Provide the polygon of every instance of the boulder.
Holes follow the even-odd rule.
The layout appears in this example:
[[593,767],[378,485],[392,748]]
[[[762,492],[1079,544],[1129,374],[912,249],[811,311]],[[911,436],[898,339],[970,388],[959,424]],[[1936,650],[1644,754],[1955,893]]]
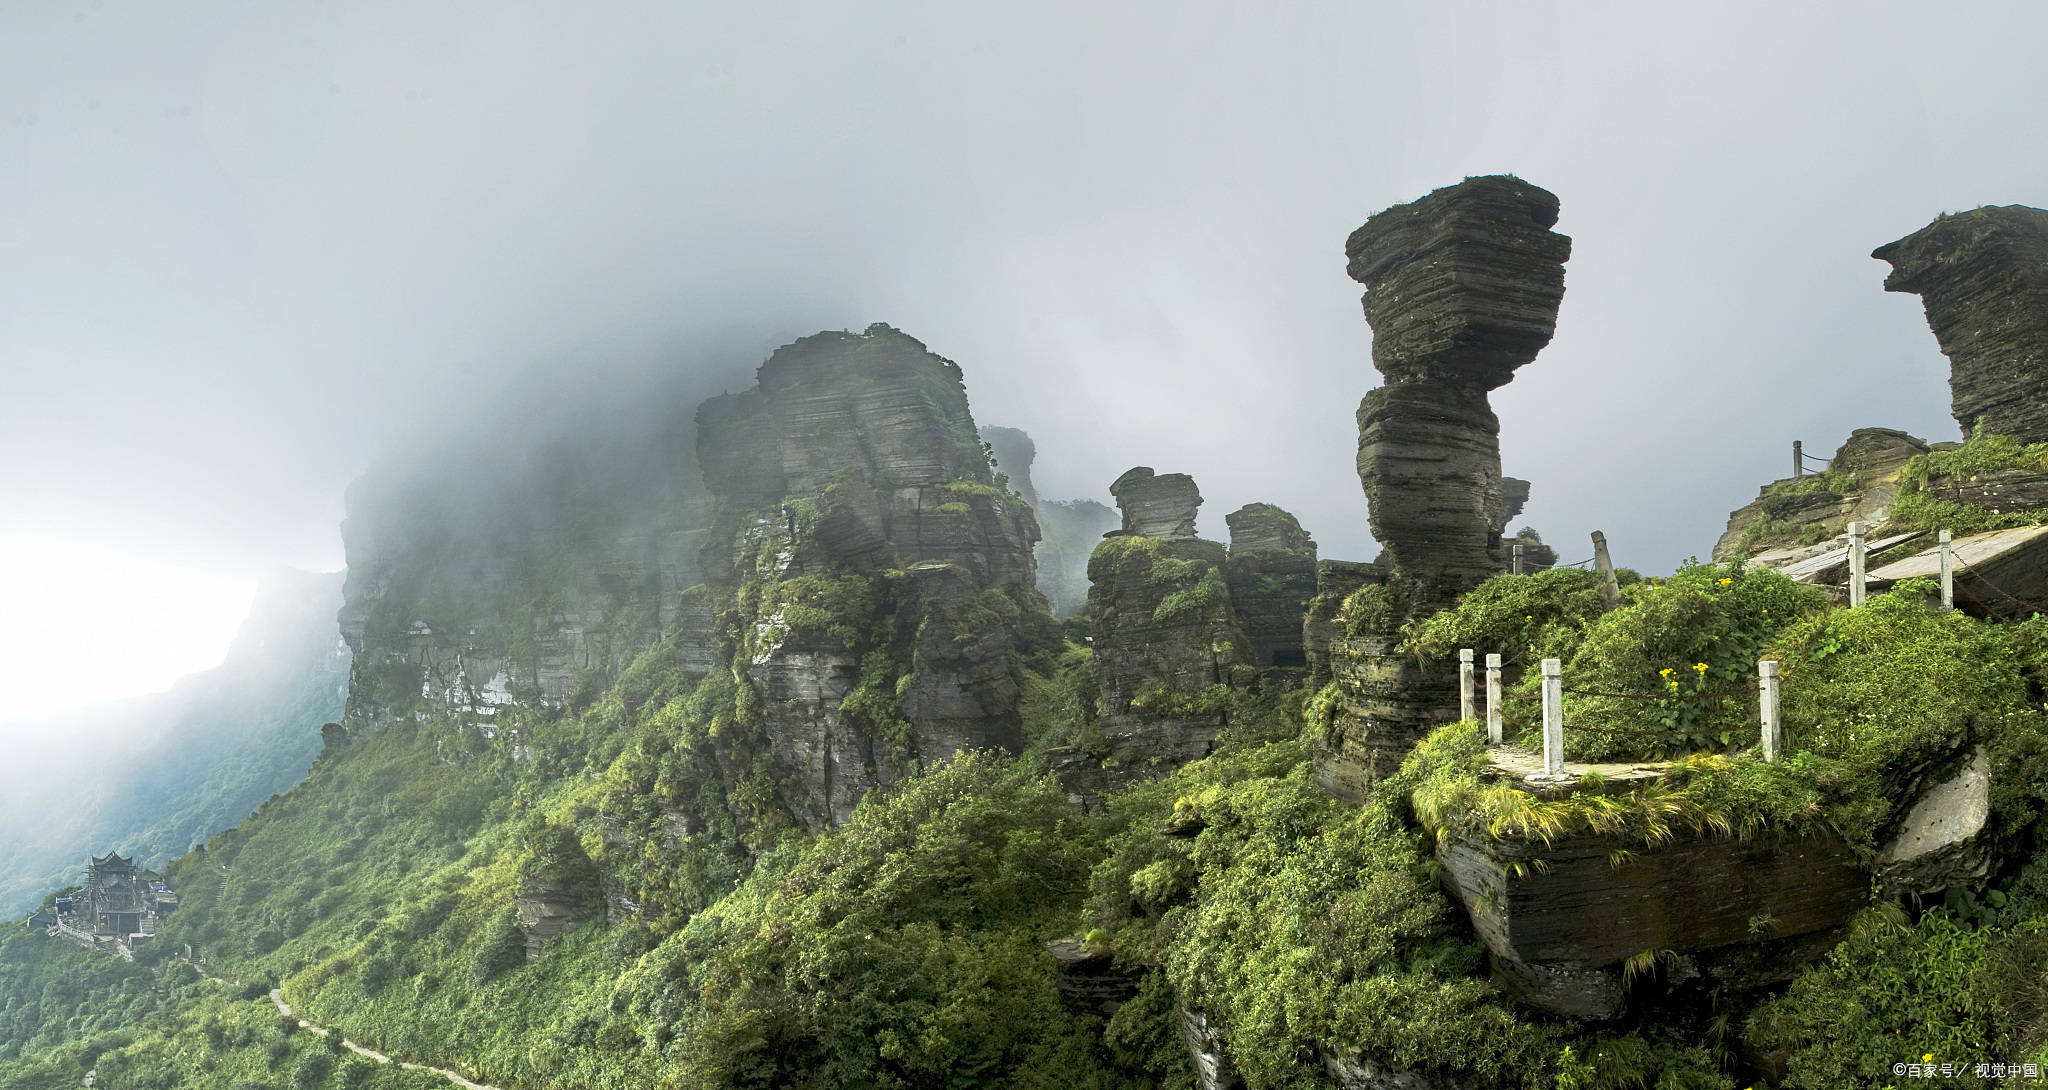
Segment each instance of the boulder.
[[1220,1033],[1203,1014],[1183,1007],[1178,1012],[1183,1039],[1189,1051],[1196,1073],[1196,1090],[1242,1090],[1245,1084],[1229,1057]]
[[1136,467],[1126,472],[1109,487],[1123,516],[1122,533],[1164,539],[1194,538],[1196,515],[1203,500],[1192,478],[1182,473],[1156,474],[1151,467]]

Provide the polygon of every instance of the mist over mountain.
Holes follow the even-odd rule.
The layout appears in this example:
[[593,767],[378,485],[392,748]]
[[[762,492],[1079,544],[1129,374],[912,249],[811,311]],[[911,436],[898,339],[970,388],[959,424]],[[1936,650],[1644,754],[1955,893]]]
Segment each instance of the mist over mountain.
[[262,580],[255,602],[220,667],[181,679],[166,692],[74,710],[18,724],[0,771],[0,820],[9,832],[0,842],[0,912],[17,913],[55,887],[77,884],[87,856],[115,850],[157,867],[245,817],[265,799],[298,783],[322,745],[321,724],[341,717],[350,660],[334,621],[341,602],[342,574],[277,570]]

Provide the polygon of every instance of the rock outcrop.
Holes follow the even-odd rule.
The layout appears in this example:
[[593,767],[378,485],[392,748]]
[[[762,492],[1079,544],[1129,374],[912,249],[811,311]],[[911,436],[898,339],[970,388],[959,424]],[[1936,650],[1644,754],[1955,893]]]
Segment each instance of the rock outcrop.
[[1203,1013],[1182,1008],[1178,1011],[1181,1032],[1196,1073],[1196,1090],[1242,1090],[1245,1083],[1228,1054],[1226,1046],[1219,1032]]
[[1196,537],[1195,518],[1203,500],[1192,478],[1186,474],[1174,473],[1159,475],[1151,467],[1135,467],[1112,483],[1110,490],[1122,514],[1122,533],[1160,539],[1189,539]]
[[1637,972],[1653,968],[1746,990],[1789,978],[1801,964],[1831,948],[1842,926],[1868,902],[1869,876],[1839,837],[1691,838],[1652,848],[1591,836],[1562,837],[1552,842],[1495,841],[1481,834],[1444,837],[1436,847],[1448,884],[1471,918],[1496,974],[1520,1002],[1551,1013],[1594,1020],[1622,1014],[1628,1001],[1627,961],[1657,959],[1657,965],[1637,964]]
[[1317,592],[1317,552],[1315,542],[1292,515],[1275,505],[1251,503],[1225,516],[1231,539],[1225,567],[1225,580],[1237,618],[1249,644],[1252,664],[1261,668],[1307,666],[1303,643],[1304,620],[1309,601]]
[[1883,428],[1867,428],[1855,430],[1829,461],[1826,471],[1780,480],[1761,488],[1758,499],[1730,514],[1726,529],[1710,554],[1716,562],[1742,559],[1760,552],[1816,545],[1844,534],[1853,520],[1873,528],[1887,521],[1900,493],[1900,473],[1910,459],[1931,449],[1924,441],[1899,430]]
[[1951,766],[1910,808],[1874,868],[1880,886],[1887,894],[1929,896],[1956,887],[1975,887],[1990,876],[1994,862],[1990,803],[1992,768],[1985,749],[1978,745]]
[[1009,486],[1030,504],[1036,516],[1042,535],[1033,553],[1039,570],[1037,584],[1057,619],[1070,617],[1084,609],[1088,590],[1087,563],[1093,549],[1102,537],[1120,524],[1117,512],[1094,500],[1055,501],[1043,499],[1036,490],[1029,471],[1035,456],[1035,445],[1027,433],[1017,429],[991,426],[982,428],[981,435],[992,451],[997,470],[1009,478]]
[[[1373,329],[1373,362],[1386,381],[1360,402],[1357,469],[1368,500],[1371,530],[1386,550],[1351,595],[1372,600],[1348,611],[1348,632],[1308,651],[1312,659],[1325,659],[1341,697],[1335,718],[1316,740],[1317,781],[1340,798],[1357,801],[1377,778],[1393,771],[1416,740],[1457,713],[1455,664],[1421,662],[1395,652],[1402,623],[1449,607],[1461,595],[1507,567],[1504,527],[1527,499],[1528,484],[1501,476],[1497,421],[1487,398],[1551,340],[1564,287],[1563,267],[1571,240],[1550,230],[1560,210],[1554,195],[1512,177],[1481,176],[1374,215],[1346,241],[1349,275],[1367,287],[1362,306]],[[1320,642],[1319,616],[1330,611],[1328,587],[1310,612],[1308,643]]]
[[1332,649],[1334,644],[1345,636],[1345,626],[1339,612],[1350,595],[1366,584],[1383,585],[1389,573],[1382,564],[1332,560],[1319,560],[1316,566],[1316,594],[1309,602],[1303,621],[1303,645],[1311,682],[1319,685],[1328,683],[1332,677]]
[[[861,797],[919,760],[942,759],[965,747],[1017,750],[1022,738],[1010,653],[1053,624],[1035,587],[1036,520],[1022,498],[997,486],[970,414],[959,368],[893,328],[877,325],[862,334],[823,333],[781,348],[760,368],[756,389],[707,401],[699,411],[699,453],[718,512],[703,557],[708,580],[724,606],[722,655],[754,690],[738,711],[757,728],[780,804],[811,830],[847,820]],[[717,760],[724,776],[753,758],[736,751]]]
[[1500,546],[1509,508],[1500,471],[1498,422],[1486,399],[1550,341],[1555,327],[1571,240],[1548,229],[1558,220],[1559,201],[1547,191],[1511,177],[1477,177],[1374,215],[1347,240],[1348,274],[1368,288],[1362,303],[1373,332],[1373,362],[1386,381],[1360,403],[1358,471],[1369,502],[1372,533],[1386,548],[1385,560],[1402,575],[1415,610],[1437,610],[1505,566]]
[[1156,778],[1209,753],[1226,722],[1231,686],[1254,675],[1251,648],[1237,622],[1225,574],[1227,553],[1223,545],[1191,536],[1200,494],[1184,474],[1157,475],[1142,466],[1123,475],[1112,489],[1124,507],[1124,526],[1170,532],[1168,537],[1121,531],[1101,541],[1090,559],[1088,613],[1095,662],[1100,675],[1099,746],[1087,753],[1061,750],[1047,759],[1077,805],[1091,809],[1102,793],[1138,779]]
[[1056,965],[1055,985],[1062,1002],[1069,1010],[1108,1018],[1138,994],[1140,982],[1137,974],[1118,968],[1112,955],[1090,950],[1079,937],[1067,937],[1046,943],[1045,947]]
[[1938,344],[1951,363],[1952,413],[1966,435],[1976,430],[2037,442],[2048,439],[2048,210],[2010,204],[1943,216],[1915,233],[1876,249],[1871,256],[1892,264],[1884,288],[1919,295]]

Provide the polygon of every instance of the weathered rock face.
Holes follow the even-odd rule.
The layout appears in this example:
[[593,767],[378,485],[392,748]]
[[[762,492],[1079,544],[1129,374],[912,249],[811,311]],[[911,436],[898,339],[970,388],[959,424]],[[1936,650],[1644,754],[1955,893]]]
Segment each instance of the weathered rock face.
[[701,581],[697,557],[710,519],[710,498],[698,483],[688,412],[655,407],[604,432],[526,444],[458,445],[418,462],[379,465],[349,489],[343,535],[349,568],[339,626],[354,655],[345,725],[355,734],[415,716],[488,725],[498,708],[512,703],[563,706],[584,677],[604,678],[686,619],[679,606],[684,590]]
[[1173,473],[1158,475],[1149,467],[1135,467],[1109,486],[1123,517],[1122,533],[1164,539],[1194,538],[1197,512],[1203,501],[1193,479],[1185,474]]
[[1337,714],[1314,748],[1315,780],[1327,793],[1346,802],[1363,803],[1374,782],[1397,771],[1412,747],[1435,728],[1456,720],[1458,705],[1456,666],[1418,662],[1414,655],[1398,653],[1396,637],[1360,636],[1336,638],[1328,648],[1332,678],[1340,697]]
[[1981,884],[1991,873],[1994,859],[1990,820],[1991,765],[1986,750],[1979,745],[1948,770],[1908,811],[1895,835],[1883,851],[1875,868],[1880,885],[1887,894],[1932,895],[1947,889]]
[[1926,443],[1904,432],[1882,428],[1857,429],[1835,453],[1827,472],[1780,480],[1764,487],[1755,501],[1731,513],[1727,528],[1712,550],[1714,561],[1736,560],[1763,551],[1817,544],[1845,533],[1849,522],[1859,521],[1873,528],[1885,522],[1900,492],[1900,472],[1911,458],[1930,449]]
[[1018,686],[1008,663],[1034,616],[1052,624],[1034,584],[1037,523],[1022,498],[997,487],[970,415],[959,368],[899,331],[876,325],[863,334],[822,333],[782,348],[761,367],[756,389],[707,401],[699,410],[699,453],[718,512],[703,558],[709,581],[729,610],[720,655],[739,666],[753,689],[781,803],[807,828],[843,822],[866,791],[893,780],[915,759],[944,759],[965,746],[1019,749]]
[[1027,434],[1017,429],[989,426],[981,429],[982,438],[992,449],[998,471],[1009,478],[1009,485],[1033,507],[1042,535],[1033,553],[1038,569],[1038,586],[1056,617],[1065,619],[1085,608],[1088,585],[1086,565],[1096,543],[1119,524],[1118,514],[1105,505],[1091,500],[1051,501],[1039,497],[1029,473],[1035,454],[1035,445]]
[[1048,757],[1075,804],[1091,810],[1102,794],[1136,780],[1157,778],[1209,753],[1227,721],[1229,686],[1251,674],[1251,649],[1236,621],[1223,571],[1227,554],[1222,544],[1195,538],[1166,539],[1120,534],[1105,539],[1091,557],[1088,610],[1095,661],[1100,675],[1099,746],[1087,753],[1059,752]]
[[1190,536],[1198,498],[1193,481],[1180,473],[1156,476],[1146,467],[1126,473],[1112,489],[1125,505],[1124,525],[1188,532],[1181,536],[1159,537],[1120,531],[1101,541],[1090,558],[1088,610],[1095,663],[1100,676],[1099,743],[1085,752],[1064,749],[1048,754],[1048,763],[1077,805],[1091,810],[1103,793],[1138,779],[1156,778],[1209,753],[1227,720],[1230,686],[1254,677],[1251,648],[1237,622],[1225,574],[1227,552],[1221,544]]
[[1381,564],[1331,560],[1321,560],[1316,565],[1316,595],[1310,600],[1303,622],[1303,645],[1312,683],[1321,684],[1329,682],[1332,676],[1331,650],[1334,642],[1344,636],[1344,626],[1338,614],[1346,599],[1355,591],[1367,583],[1384,584],[1389,573]]
[[1181,1008],[1179,1014],[1182,1035],[1195,1069],[1197,1090],[1241,1090],[1245,1084],[1230,1058],[1220,1034],[1202,1013]]
[[[1791,977],[1802,962],[1826,951],[1851,916],[1867,904],[1869,878],[1847,846],[1834,836],[1680,840],[1656,849],[1589,836],[1564,837],[1550,844],[1493,841],[1482,836],[1444,837],[1436,847],[1448,883],[1470,917],[1500,980],[1525,1004],[1557,1014],[1594,1019],[1617,1018],[1628,1002],[1622,963],[1647,951],[1670,951],[1663,969],[1683,976],[1702,975],[1738,988],[1751,988]],[[1625,847],[1631,853],[1617,864],[1614,851]]]
[[1500,470],[1497,422],[1486,394],[1506,383],[1550,341],[1563,291],[1563,267],[1571,240],[1548,229],[1557,221],[1558,201],[1547,191],[1508,176],[1473,178],[1373,216],[1347,240],[1348,272],[1367,287],[1363,309],[1374,331],[1373,361],[1387,381],[1360,404],[1358,470],[1369,501],[1372,533],[1386,548],[1385,560],[1409,583],[1409,597],[1417,611],[1437,610],[1504,567],[1499,538],[1510,516]]
[[2029,442],[2048,440],[2048,210],[2010,204],[1941,217],[1919,231],[1877,249],[1871,255],[1892,265],[1885,289],[1920,295],[1939,346],[1951,363],[1952,412],[1965,434],[1979,428],[1988,433],[2015,436]]
[[1469,1084],[1444,1080],[1377,1062],[1353,1048],[1322,1054],[1325,1071],[1339,1090],[1467,1090]]
[[1236,616],[1250,646],[1252,664],[1261,668],[1307,666],[1303,644],[1303,624],[1310,599],[1317,593],[1317,559],[1315,542],[1290,513],[1269,504],[1249,504],[1225,516],[1231,538],[1224,576]]
[[1045,948],[1056,964],[1055,984],[1063,1004],[1072,1011],[1110,1017],[1138,993],[1140,982],[1135,974],[1117,968],[1112,955],[1090,951],[1080,938],[1068,937],[1046,943]]

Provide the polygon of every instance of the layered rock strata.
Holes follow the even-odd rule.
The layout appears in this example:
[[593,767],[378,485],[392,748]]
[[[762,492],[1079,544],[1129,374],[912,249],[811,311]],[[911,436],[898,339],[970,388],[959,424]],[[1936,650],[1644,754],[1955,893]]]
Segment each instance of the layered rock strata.
[[1380,570],[1351,591],[1344,632],[1310,655],[1326,658],[1340,699],[1337,713],[1316,741],[1317,781],[1340,798],[1360,800],[1373,782],[1395,769],[1416,740],[1457,713],[1455,664],[1423,662],[1395,653],[1401,624],[1451,606],[1459,596],[1508,567],[1504,528],[1527,500],[1528,483],[1501,476],[1497,419],[1487,398],[1552,339],[1571,240],[1550,230],[1560,210],[1556,196],[1512,177],[1474,177],[1373,216],[1347,239],[1348,273],[1367,288],[1362,306],[1373,331],[1373,362],[1386,381],[1360,403],[1357,469],[1367,497],[1372,534],[1384,545]]
[[1139,993],[1139,975],[1117,967],[1113,955],[1090,950],[1080,937],[1067,937],[1046,943],[1045,947],[1056,965],[1055,985],[1062,1002],[1069,1010],[1108,1018]]
[[1225,566],[1225,580],[1236,616],[1249,644],[1253,665],[1263,668],[1306,666],[1303,625],[1309,600],[1317,594],[1317,552],[1315,542],[1292,515],[1275,505],[1251,503],[1225,516],[1231,540]]
[[1522,1003],[1556,1014],[1593,1019],[1617,1018],[1627,1008],[1628,986],[1625,963],[1648,952],[1660,957],[1659,969],[1746,990],[1789,978],[1803,961],[1824,953],[1840,935],[1839,929],[1868,902],[1869,876],[1838,837],[1693,838],[1654,848],[1592,836],[1563,837],[1550,844],[1496,841],[1477,833],[1440,839],[1437,849],[1447,882],[1467,912],[1499,978]]
[[1383,585],[1389,572],[1382,564],[1321,559],[1315,566],[1316,594],[1309,602],[1303,620],[1303,646],[1312,684],[1326,684],[1332,679],[1332,646],[1345,636],[1345,623],[1340,615],[1344,604],[1351,594],[1366,584]]
[[[973,424],[959,368],[895,329],[877,325],[862,334],[823,333],[781,348],[760,369],[756,389],[707,401],[699,410],[699,453],[718,511],[703,563],[723,608],[721,657],[731,661],[756,695],[740,709],[758,728],[780,803],[808,829],[845,821],[866,791],[895,779],[915,760],[943,759],[963,748],[1020,748],[1019,686],[1008,662],[1037,620],[1052,625],[1034,585],[1037,523],[1022,498],[998,486]],[[728,767],[745,759],[733,753],[720,758]]]
[[1104,539],[1090,558],[1088,612],[1094,657],[1099,674],[1099,742],[1087,750],[1060,750],[1047,756],[1076,805],[1091,809],[1104,792],[1137,779],[1156,778],[1209,753],[1227,721],[1231,687],[1255,676],[1251,648],[1238,624],[1224,572],[1228,553],[1222,544],[1193,537],[1192,528],[1200,498],[1191,479],[1181,474],[1156,475],[1142,467],[1122,476],[1113,488],[1123,506],[1126,528],[1166,531],[1166,537],[1123,531]]
[[1112,483],[1110,489],[1122,514],[1122,530],[1124,534],[1163,539],[1183,539],[1196,537],[1195,518],[1203,500],[1192,477],[1180,473],[1156,474],[1151,467],[1135,467]]
[[1499,545],[1509,506],[1500,471],[1497,422],[1486,397],[1543,349],[1553,335],[1571,240],[1548,229],[1558,220],[1558,200],[1547,191],[1511,177],[1476,177],[1375,215],[1347,239],[1348,273],[1367,288],[1362,305],[1373,332],[1373,362],[1386,381],[1360,403],[1358,470],[1369,502],[1372,533],[1386,548],[1385,560],[1408,582],[1410,601],[1419,612],[1439,609],[1505,566]]
[[1931,449],[1924,441],[1896,429],[1868,428],[1855,430],[1836,452],[1824,471],[1780,480],[1761,488],[1758,499],[1731,513],[1725,532],[1711,550],[1715,562],[1742,559],[1760,552],[1815,545],[1844,534],[1852,520],[1873,528],[1887,521],[1901,490],[1900,472],[1910,459]]
[[1883,285],[1887,290],[1920,295],[1938,344],[1951,363],[1952,413],[1966,435],[1976,430],[2021,438],[2028,442],[2048,441],[2048,210],[2010,204],[1941,217],[1915,233],[1876,249],[1871,255],[1893,266]]
[[1035,445],[1028,434],[1018,429],[990,426],[981,429],[983,440],[989,444],[998,472],[1008,477],[1009,486],[1030,504],[1037,518],[1042,536],[1033,554],[1039,570],[1037,584],[1056,617],[1064,619],[1080,612],[1085,606],[1088,587],[1087,562],[1096,542],[1120,524],[1117,512],[1094,500],[1044,500],[1036,491],[1029,471],[1035,458]]

